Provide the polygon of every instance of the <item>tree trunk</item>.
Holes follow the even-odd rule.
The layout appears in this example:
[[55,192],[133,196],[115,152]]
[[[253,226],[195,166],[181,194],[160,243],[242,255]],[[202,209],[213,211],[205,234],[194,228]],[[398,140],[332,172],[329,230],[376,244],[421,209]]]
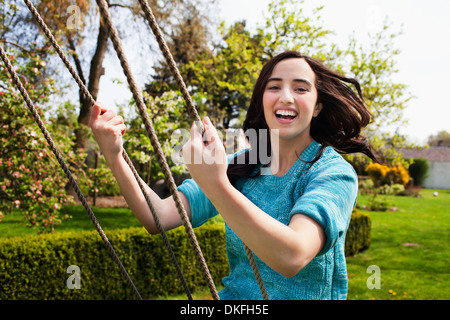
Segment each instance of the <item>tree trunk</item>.
[[[107,48],[108,42],[108,33],[105,25],[100,20],[100,25],[96,50],[91,62],[90,67],[88,89],[95,101],[98,95],[100,79],[102,74],[102,65]],[[75,132],[76,139],[75,148],[77,149],[86,147],[88,131],[88,124],[90,115],[91,107],[89,100],[84,95],[80,89],[80,110],[78,120],[79,127]]]
[[[102,65],[107,48],[108,42],[108,33],[105,25],[100,20],[100,25],[96,50],[94,55],[91,61],[89,77],[89,83],[87,89],[91,94],[95,101],[98,95],[99,89],[100,78],[102,74]],[[76,152],[81,148],[85,149],[87,143],[89,130],[88,125],[91,108],[90,100],[86,97],[81,89],[79,90],[80,110],[78,120],[78,127],[75,131],[75,139],[74,151]],[[76,54],[73,54],[75,64],[80,77],[84,84],[86,83],[81,66],[81,64]],[[68,183],[65,188],[67,193],[75,197],[75,193],[70,183]],[[69,45],[74,52],[75,47],[72,40],[69,37]]]

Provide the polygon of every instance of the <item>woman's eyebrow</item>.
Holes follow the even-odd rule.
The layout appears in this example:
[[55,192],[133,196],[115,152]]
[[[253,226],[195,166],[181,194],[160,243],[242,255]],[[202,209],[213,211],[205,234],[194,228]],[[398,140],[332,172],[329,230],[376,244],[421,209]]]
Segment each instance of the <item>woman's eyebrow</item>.
[[[312,86],[311,82],[307,81],[309,80],[303,79],[294,79],[293,82],[298,82],[308,84],[306,85]],[[267,83],[273,81],[281,81],[284,79],[280,78],[271,78],[269,79],[268,79]]]

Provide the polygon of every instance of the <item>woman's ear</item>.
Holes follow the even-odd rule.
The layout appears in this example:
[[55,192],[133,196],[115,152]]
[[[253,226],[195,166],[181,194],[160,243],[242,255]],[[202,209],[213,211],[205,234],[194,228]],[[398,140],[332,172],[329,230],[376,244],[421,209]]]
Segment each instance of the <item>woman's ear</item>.
[[318,103],[315,108],[313,115],[313,117],[317,117],[321,111],[323,107],[322,103]]

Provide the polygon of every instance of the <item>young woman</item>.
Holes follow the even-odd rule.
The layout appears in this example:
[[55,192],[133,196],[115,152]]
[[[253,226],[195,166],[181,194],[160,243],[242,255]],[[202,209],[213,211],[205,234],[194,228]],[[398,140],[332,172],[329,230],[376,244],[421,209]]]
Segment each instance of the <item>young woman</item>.
[[[365,139],[360,136],[360,130],[370,122],[371,116],[365,106],[358,82],[341,76],[327,68],[320,62],[296,52],[289,51],[274,57],[263,68],[255,86],[243,130],[253,129],[257,135],[268,133],[267,146],[255,144],[249,149],[227,158],[222,141],[208,117],[203,120],[204,138],[193,124],[191,137],[183,148],[183,158],[192,177],[179,186],[180,196],[194,227],[198,227],[215,215],[220,214],[226,222],[226,237],[230,274],[223,279],[224,288],[219,294],[222,299],[261,299],[262,297],[243,246],[243,241],[253,252],[270,299],[345,299],[347,294],[347,276],[344,249],[345,236],[357,195],[357,176],[352,167],[338,153],[361,152],[375,159]],[[122,157],[122,138],[125,128],[121,117],[97,104],[91,112],[90,126],[131,210],[150,233],[156,233],[157,229],[143,196],[130,170]],[[172,198],[161,199],[149,188],[152,201],[166,230],[183,225]],[[270,153],[270,162],[252,156],[257,148],[267,148]],[[356,93],[347,84],[355,85]]]

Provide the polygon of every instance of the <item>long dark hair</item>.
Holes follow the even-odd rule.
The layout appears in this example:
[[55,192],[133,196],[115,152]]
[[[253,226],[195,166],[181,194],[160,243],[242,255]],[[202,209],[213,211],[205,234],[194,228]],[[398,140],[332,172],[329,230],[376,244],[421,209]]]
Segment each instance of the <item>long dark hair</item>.
[[[265,64],[255,85],[251,100],[243,126],[243,130],[254,129],[258,135],[261,129],[269,130],[264,116],[263,97],[266,85],[276,65],[283,60],[293,58],[304,59],[315,74],[316,81],[315,85],[318,93],[317,104],[322,103],[322,109],[318,116],[313,118],[311,124],[310,134],[313,139],[322,145],[321,149],[311,163],[318,160],[327,146],[331,146],[338,152],[344,154],[360,152],[377,162],[377,158],[372,151],[366,138],[361,135],[361,130],[371,122],[372,116],[365,104],[360,85],[357,80],[345,77],[331,70],[320,61],[295,51],[287,51],[274,57]],[[259,169],[255,174],[255,169],[261,166],[262,162],[252,163],[248,162],[251,153],[247,152],[241,155],[245,160],[229,164],[227,173],[231,183],[239,178],[255,176],[259,174]],[[349,85],[355,86],[356,93]],[[269,141],[268,150],[271,150]],[[251,146],[257,148],[261,146]]]

